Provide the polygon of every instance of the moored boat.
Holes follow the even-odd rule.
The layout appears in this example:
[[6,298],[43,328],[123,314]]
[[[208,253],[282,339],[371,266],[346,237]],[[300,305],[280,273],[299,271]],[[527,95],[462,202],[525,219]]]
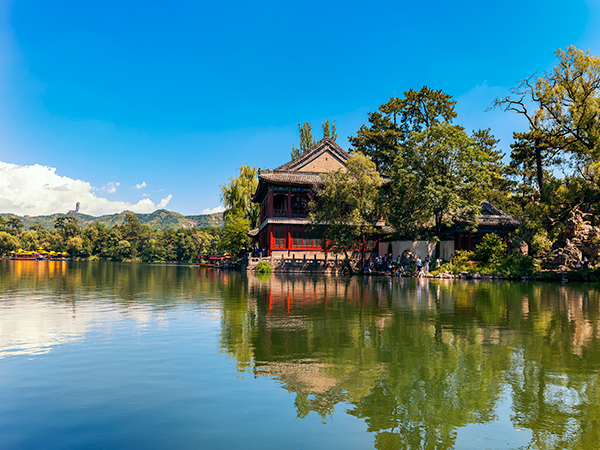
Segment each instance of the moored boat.
[[230,259],[232,257],[228,252],[223,255],[198,255],[196,264],[198,268],[214,268],[215,264],[226,259]]

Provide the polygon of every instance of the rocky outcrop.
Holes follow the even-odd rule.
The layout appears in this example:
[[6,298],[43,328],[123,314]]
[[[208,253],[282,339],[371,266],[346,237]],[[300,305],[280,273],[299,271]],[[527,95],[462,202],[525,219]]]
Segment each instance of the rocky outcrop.
[[592,216],[577,209],[571,212],[569,217],[564,223],[564,229],[554,245],[551,253],[544,263],[544,268],[561,270],[574,268],[586,257],[592,265],[600,262],[600,228],[592,225]]
[[551,253],[544,262],[544,268],[555,270],[565,270],[575,268],[578,262],[581,263],[582,257],[582,253],[577,247],[570,245],[564,248],[558,248],[552,251]]
[[415,254],[410,250],[405,250],[402,254],[400,260],[400,265],[406,269],[408,269],[412,267],[417,261],[417,255]]

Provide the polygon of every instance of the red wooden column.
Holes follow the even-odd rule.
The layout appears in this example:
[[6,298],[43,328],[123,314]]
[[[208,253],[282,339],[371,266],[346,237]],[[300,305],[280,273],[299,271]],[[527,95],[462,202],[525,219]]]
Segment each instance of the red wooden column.
[[291,188],[288,188],[287,205],[287,217],[290,218],[291,216]]
[[286,225],[286,247],[288,250],[288,251],[292,249],[292,242],[291,231],[291,227],[290,225]]
[[268,230],[269,244],[268,251],[269,249],[269,256],[273,255],[272,254],[272,249],[274,245],[273,229],[271,224],[270,224],[268,225],[267,226]]

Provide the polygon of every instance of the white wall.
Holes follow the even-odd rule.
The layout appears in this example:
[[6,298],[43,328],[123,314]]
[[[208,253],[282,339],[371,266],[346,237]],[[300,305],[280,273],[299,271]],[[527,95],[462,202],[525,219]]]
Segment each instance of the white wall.
[[[430,243],[427,241],[391,241],[393,254],[393,258],[403,255],[401,254],[406,250],[410,250],[423,259],[429,255],[431,259],[435,254],[435,243]],[[451,256],[454,252],[454,241],[442,241],[440,246],[441,254],[441,258],[446,261],[450,260]],[[383,255],[387,253],[390,242],[379,242],[379,254]]]

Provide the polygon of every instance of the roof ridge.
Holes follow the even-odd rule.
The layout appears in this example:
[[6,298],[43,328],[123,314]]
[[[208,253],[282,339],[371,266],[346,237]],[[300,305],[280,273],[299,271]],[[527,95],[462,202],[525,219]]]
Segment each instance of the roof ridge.
[[289,171],[305,162],[311,158],[316,156],[325,149],[329,148],[332,150],[344,161],[349,158],[349,153],[344,150],[332,139],[328,137],[324,137],[310,149],[287,163],[272,170],[280,171],[278,170],[287,170]]
[[482,209],[486,206],[493,214],[490,215],[504,216],[508,216],[513,217],[486,199],[481,200],[481,208]]

